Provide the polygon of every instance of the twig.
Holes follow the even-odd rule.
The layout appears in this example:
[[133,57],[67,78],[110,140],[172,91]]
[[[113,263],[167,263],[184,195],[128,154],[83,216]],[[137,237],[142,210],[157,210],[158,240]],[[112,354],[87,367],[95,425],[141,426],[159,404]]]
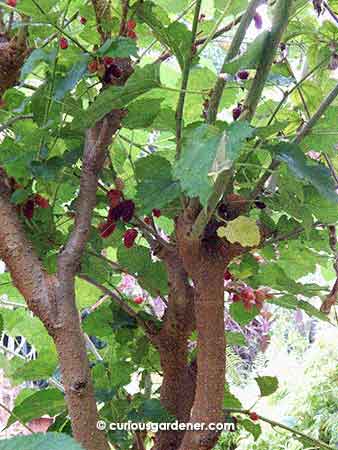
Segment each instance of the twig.
[[[296,138],[292,141],[298,145],[309,133],[322,116],[326,110],[328,108],[338,95],[338,83],[336,86],[327,96],[322,102],[317,110],[308,122],[306,122],[297,134]],[[263,174],[259,180],[255,188],[250,195],[249,199],[255,199],[262,191],[266,182],[271,176],[271,172],[276,170],[279,166],[282,163],[276,159],[273,159],[270,165]]]
[[323,4],[324,6],[327,10],[336,23],[338,23],[338,17],[328,4],[329,3],[325,2]]
[[35,432],[27,425],[21,420],[19,416],[18,416],[5,406],[4,404],[0,403],[0,407],[4,410],[9,414],[14,417],[17,421],[21,423],[22,426],[28,430],[31,434],[35,434]]
[[[258,415],[259,416],[259,420],[261,420],[269,424],[274,427],[278,427],[290,432],[291,433],[298,436],[310,441],[315,444],[316,444],[316,448],[324,448],[330,450],[336,450],[332,447],[324,442],[317,439],[311,437],[299,431],[289,427],[283,424],[262,416]],[[246,410],[233,408],[230,408],[225,410],[226,413],[235,413],[244,414],[250,416],[251,412],[250,410]]]
[[314,72],[318,70],[328,59],[328,56],[321,61],[310,71],[293,86],[289,91],[285,92],[285,93],[282,99],[272,114],[266,126],[269,126],[272,122],[282,106],[290,95],[305,81],[312,76]]
[[[302,89],[300,84],[298,83],[296,83],[296,88],[298,92],[305,111],[307,119],[309,119],[311,116],[308,107],[306,103]],[[292,68],[287,59],[285,59],[286,65],[289,72],[292,77],[296,80],[296,78],[292,69]]]
[[255,113],[259,102],[268,76],[275,57],[276,52],[281,40],[282,36],[287,25],[292,4],[292,0],[278,0],[278,1],[275,7],[275,11],[272,28],[266,40],[262,53],[261,60],[250,88],[244,104],[244,111],[242,115],[243,119],[251,121]]
[[139,315],[123,300],[112,291],[96,281],[90,277],[86,275],[80,274],[78,277],[86,281],[99,289],[106,295],[113,299],[115,303],[117,303],[123,311],[124,311],[131,317],[136,320],[137,323],[147,332],[154,333],[150,323],[148,323],[139,317]]
[[119,35],[122,36],[124,35],[126,31],[127,19],[129,8],[129,0],[121,0],[122,8],[122,15],[120,24],[120,28]]
[[328,108],[338,95],[338,82],[335,87],[322,102],[317,110],[314,114],[309,121],[304,124],[299,132],[298,132],[294,142],[298,144],[307,136],[313,127],[322,116],[326,110]]
[[332,162],[330,158],[326,152],[324,152],[323,155],[326,162],[328,166],[332,176],[335,181],[337,189],[338,187],[338,175]]
[[8,120],[7,122],[0,126],[0,133],[4,131],[9,128],[15,123],[22,120],[26,120],[33,119],[33,115],[27,114],[28,115],[23,115],[14,117]]
[[181,152],[182,142],[183,114],[186,94],[185,90],[187,89],[191,66],[194,52],[194,48],[197,30],[202,0],[197,0],[196,3],[194,16],[192,28],[191,41],[191,45],[185,60],[183,70],[182,77],[181,90],[176,110],[176,157],[179,158]]
[[[224,61],[221,72],[224,72],[224,68],[227,63],[232,59],[237,56],[238,52],[246,34],[246,32],[251,22],[257,8],[261,2],[261,0],[251,0],[251,1],[246,11],[241,18],[240,23]],[[213,90],[209,105],[208,113],[207,122],[211,124],[215,122],[219,106],[225,85],[225,81],[223,77],[219,77]]]

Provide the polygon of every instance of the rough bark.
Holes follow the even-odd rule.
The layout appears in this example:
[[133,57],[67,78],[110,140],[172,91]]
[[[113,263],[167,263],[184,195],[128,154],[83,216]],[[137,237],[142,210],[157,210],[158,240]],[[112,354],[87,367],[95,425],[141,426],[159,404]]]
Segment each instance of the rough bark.
[[[194,283],[195,289],[195,299],[194,304],[195,308],[196,328],[198,336],[197,341],[197,376],[195,396],[190,419],[190,423],[198,423],[202,422],[206,424],[222,422],[223,414],[222,410],[224,394],[225,366],[224,302],[224,285],[223,276],[226,263],[222,254],[219,250],[217,243],[217,238],[211,242],[191,239],[191,230],[194,219],[186,214],[180,216],[177,225],[177,235],[180,254],[185,268]],[[186,433],[179,450],[202,450],[212,449],[217,440],[217,434],[205,430]]]
[[[164,260],[167,268],[169,286],[168,307],[162,328],[159,334],[151,338],[159,352],[163,377],[160,395],[162,405],[181,422],[186,422],[189,418],[195,394],[196,376],[196,363],[189,364],[188,357],[188,340],[195,326],[194,313],[194,290],[189,282],[188,276],[184,268],[180,257],[176,250],[163,249],[161,256]],[[157,433],[153,450],[177,450],[185,433],[173,431],[171,432],[161,432]]]

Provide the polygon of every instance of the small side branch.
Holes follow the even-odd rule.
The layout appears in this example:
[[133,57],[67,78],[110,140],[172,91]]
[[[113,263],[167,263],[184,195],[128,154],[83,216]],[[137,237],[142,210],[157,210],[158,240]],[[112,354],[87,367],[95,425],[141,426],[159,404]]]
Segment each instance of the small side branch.
[[272,28],[266,41],[265,47],[262,52],[262,56],[254,79],[245,101],[244,108],[243,119],[251,121],[254,116],[264,88],[265,84],[276,54],[277,49],[281,41],[284,32],[287,26],[292,3],[292,0],[279,0],[276,5]]
[[197,0],[195,10],[192,28],[191,45],[185,61],[182,76],[181,90],[180,93],[176,111],[176,152],[177,158],[180,156],[182,144],[182,134],[183,116],[186,93],[191,67],[194,51],[195,42],[202,0]]

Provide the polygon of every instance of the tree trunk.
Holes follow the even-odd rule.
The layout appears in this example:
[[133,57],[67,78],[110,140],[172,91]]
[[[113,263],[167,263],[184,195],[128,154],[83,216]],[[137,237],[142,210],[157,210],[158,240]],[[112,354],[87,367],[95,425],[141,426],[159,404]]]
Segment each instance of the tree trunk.
[[96,403],[87,354],[85,348],[85,343],[79,320],[73,320],[79,315],[74,310],[74,315],[70,316],[63,326],[57,329],[54,340],[58,354],[68,411],[71,421],[74,438],[82,445],[85,450],[108,450],[109,448],[106,437],[104,432],[98,430],[96,426],[98,420],[98,416]]
[[[225,375],[225,347],[224,314],[224,270],[226,262],[221,250],[217,236],[213,237],[210,241],[191,240],[190,233],[193,219],[186,216],[180,216],[177,226],[177,231],[180,253],[186,270],[194,282],[195,288],[195,308],[196,328],[198,336],[197,341],[197,377],[195,397],[190,418],[191,423],[203,423],[207,425],[213,423],[223,422],[223,406]],[[218,433],[206,429],[199,431],[186,432],[179,450],[205,450],[212,449],[217,441]]]

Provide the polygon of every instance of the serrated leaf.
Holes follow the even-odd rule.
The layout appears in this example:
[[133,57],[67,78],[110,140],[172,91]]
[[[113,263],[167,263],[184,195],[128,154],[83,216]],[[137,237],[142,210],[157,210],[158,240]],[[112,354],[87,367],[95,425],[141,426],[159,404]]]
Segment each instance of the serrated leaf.
[[135,171],[138,182],[137,187],[137,193],[136,200],[138,205],[140,205],[144,214],[148,214],[154,207],[161,208],[167,205],[179,196],[180,192],[180,187],[178,181],[174,180],[172,174],[172,168],[170,162],[166,159],[155,154],[137,160],[135,164]]
[[37,392],[25,398],[22,402],[15,406],[7,422],[6,427],[7,428],[18,420],[18,417],[24,424],[34,419],[39,418],[46,414],[53,416],[58,414],[66,408],[63,394],[58,389],[45,389]]
[[270,34],[270,31],[264,31],[256,37],[256,39],[250,44],[245,52],[241,55],[228,62],[223,68],[223,73],[236,74],[239,70],[250,69],[255,69],[260,63],[261,57],[267,40]]
[[309,161],[305,156],[301,149],[297,144],[291,143],[281,143],[275,146],[269,148],[279,161],[285,162],[296,177],[306,181],[314,186],[321,195],[334,203],[338,203],[338,196],[336,192],[336,187],[330,171],[324,165]]
[[227,224],[224,234],[228,241],[232,243],[238,243],[244,247],[254,247],[259,244],[261,239],[259,227],[254,219],[244,216],[240,216],[235,219]]
[[36,434],[29,436],[22,436],[4,440],[0,440],[0,450],[16,450],[20,449],[29,450],[39,450],[43,449],[54,450],[84,450],[77,442],[67,435],[62,433],[52,433],[40,434],[36,433]]
[[136,68],[134,73],[130,77],[124,86],[113,86],[102,91],[91,105],[90,105],[85,114],[78,116],[74,119],[74,127],[88,127],[99,120],[114,109],[119,109],[123,108],[136,98],[152,89],[160,86],[160,76],[159,72],[160,68],[160,64],[156,63],[147,65],[141,68]]
[[261,396],[268,396],[272,394],[277,390],[279,385],[278,380],[276,377],[270,376],[262,376],[260,377],[256,377],[255,380],[257,383],[259,387]]
[[228,383],[225,384],[225,389],[224,400],[223,405],[224,409],[234,409],[232,408],[241,409],[242,407],[242,405],[239,399],[233,394],[230,391]]

